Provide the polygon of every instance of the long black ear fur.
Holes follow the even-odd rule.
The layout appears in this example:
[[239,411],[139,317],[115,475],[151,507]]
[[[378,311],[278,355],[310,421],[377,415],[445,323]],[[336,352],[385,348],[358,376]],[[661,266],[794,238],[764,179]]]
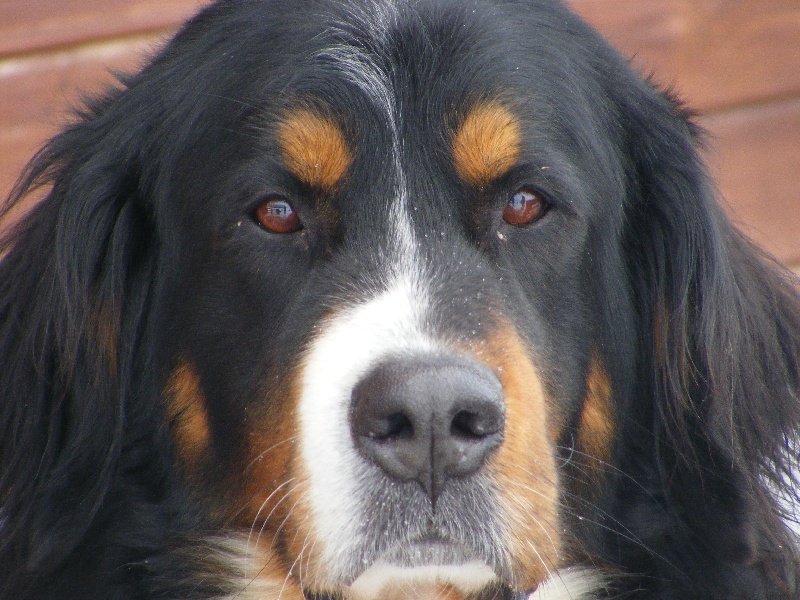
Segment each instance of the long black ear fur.
[[799,473],[800,305],[795,280],[734,229],[719,207],[695,147],[698,133],[683,110],[667,97],[640,90],[626,96],[639,101],[619,108],[629,121],[627,145],[633,155],[626,241],[631,283],[639,311],[639,387],[627,414],[635,415],[624,425],[630,460],[623,467],[638,483],[622,485],[620,497],[625,522],[632,522],[638,542],[654,551],[643,557],[638,543],[627,547],[629,566],[653,576],[653,581],[676,580],[676,584],[663,584],[664,597],[796,599],[798,592],[797,538],[787,530],[785,505],[796,502],[795,483]]
[[[133,422],[150,416],[130,414],[126,400],[131,391],[131,378],[148,371],[148,365],[138,364],[135,350],[144,331],[143,317],[153,276],[155,245],[143,200],[136,125],[122,122],[110,127],[103,113],[110,102],[99,104],[72,127],[54,139],[39,153],[14,193],[5,211],[20,203],[26,194],[40,186],[52,186],[46,198],[2,240],[0,277],[0,423],[0,597],[20,597],[27,577],[44,579],[67,560],[81,560],[74,550],[103,517],[104,501],[123,470],[136,473],[135,453],[125,452],[127,463],[120,462]],[[140,476],[158,479],[161,474],[151,472]],[[141,455],[141,465],[155,463]]]

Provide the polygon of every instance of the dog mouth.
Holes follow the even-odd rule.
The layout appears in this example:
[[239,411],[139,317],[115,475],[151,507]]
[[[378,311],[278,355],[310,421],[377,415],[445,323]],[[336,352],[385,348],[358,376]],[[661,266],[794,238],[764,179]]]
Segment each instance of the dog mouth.
[[391,547],[359,574],[347,588],[335,593],[319,593],[305,592],[307,600],[339,600],[343,598],[363,600],[391,600],[403,598],[432,599],[443,598],[465,600],[519,600],[527,598],[530,592],[517,590],[500,578],[495,570],[484,561],[473,551],[463,545],[433,534],[428,534],[408,542]]
[[456,566],[477,562],[478,558],[474,553],[461,545],[447,540],[437,535],[425,535],[408,544],[398,545],[390,549],[381,557],[380,561],[401,568],[417,568],[429,566],[451,565]]

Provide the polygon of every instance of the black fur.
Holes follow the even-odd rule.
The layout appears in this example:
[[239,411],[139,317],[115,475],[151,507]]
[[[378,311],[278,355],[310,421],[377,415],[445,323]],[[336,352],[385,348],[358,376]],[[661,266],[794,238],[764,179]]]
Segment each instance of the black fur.
[[[0,279],[0,598],[210,598],[231,592],[224,562],[212,551],[215,537],[224,534],[213,493],[199,498],[177,465],[160,398],[171,365],[187,353],[200,366],[210,393],[220,404],[210,412],[216,427],[235,432],[219,442],[219,465],[205,469],[208,489],[224,497],[225,458],[236,453],[237,402],[259,386],[258,363],[277,373],[288,363],[281,349],[298,347],[324,308],[326,279],[341,271],[352,282],[368,260],[345,253],[346,231],[290,247],[232,241],[226,225],[247,218],[246,204],[268,185],[301,194],[279,169],[274,149],[259,138],[258,129],[281,109],[285,94],[313,95],[357,121],[364,109],[343,82],[327,85],[329,72],[303,79],[304,59],[332,8],[321,2],[226,0],[202,12],[144,70],[98,101],[36,156],[9,200],[11,209],[38,188],[48,194],[4,239]],[[575,397],[592,350],[603,359],[615,393],[618,436],[605,482],[587,481],[577,456],[564,469],[565,501],[577,517],[566,521],[585,561],[607,571],[609,596],[650,599],[795,599],[800,593],[797,544],[776,495],[796,502],[800,417],[800,306],[795,282],[734,229],[720,210],[696,149],[698,135],[681,107],[633,74],[623,60],[579,20],[551,1],[466,3],[426,0],[411,4],[388,61],[397,68],[406,104],[455,117],[465,101],[500,88],[519,98],[530,119],[524,126],[538,140],[530,165],[555,165],[551,176],[536,181],[562,208],[540,240],[517,238],[518,260],[510,261],[478,228],[470,229],[470,203],[453,182],[431,184],[425,177],[443,163],[436,152],[416,157],[418,190],[447,189],[464,232],[454,245],[506,276],[494,291],[532,304],[541,322],[525,324],[548,350],[558,396]],[[379,171],[381,136],[355,128],[369,161]],[[382,185],[378,176],[352,185],[354,198]],[[410,147],[420,143],[422,121],[407,126]],[[442,213],[432,193],[421,210],[434,219]],[[259,252],[282,258],[256,267],[247,260]]]

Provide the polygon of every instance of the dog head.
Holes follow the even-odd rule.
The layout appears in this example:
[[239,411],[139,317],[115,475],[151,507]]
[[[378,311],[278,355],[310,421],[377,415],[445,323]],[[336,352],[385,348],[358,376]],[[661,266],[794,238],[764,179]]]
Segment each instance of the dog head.
[[[608,139],[610,124],[586,108],[602,102],[600,88],[584,90],[588,101],[563,106],[573,82],[559,80],[566,71],[552,67],[564,43],[538,35],[522,45],[486,43],[505,35],[516,40],[543,27],[547,12],[526,23],[496,16],[503,7],[456,9],[437,16],[438,8],[385,5],[335,7],[304,20],[296,37],[274,48],[271,40],[292,27],[279,16],[267,21],[259,37],[269,46],[240,48],[225,70],[233,70],[248,55],[267,58],[243,89],[214,88],[200,121],[222,120],[201,126],[179,160],[176,196],[187,199],[185,224],[176,231],[180,275],[166,294],[174,302],[163,318],[169,358],[176,363],[167,379],[167,410],[187,475],[207,492],[209,479],[219,485],[209,496],[220,514],[232,515],[254,544],[277,549],[310,591],[336,591],[352,587],[371,597],[393,578],[435,572],[449,584],[474,591],[497,581],[519,591],[531,591],[571,554],[564,532],[560,468],[578,441],[599,472],[613,452],[612,372],[601,343],[610,334],[598,320],[603,272],[591,263],[599,247],[621,237],[626,190],[617,164],[623,157]],[[195,163],[199,146],[220,154],[205,167]],[[619,315],[634,315],[630,300],[619,297]],[[634,327],[631,320],[614,324],[623,331]],[[576,153],[577,134],[588,146]],[[605,131],[603,136],[586,135],[583,129]]]
[[[43,563],[47,557],[69,560],[102,521],[140,530],[134,507],[157,505],[178,538],[239,531],[254,565],[251,574],[318,597],[388,598],[412,593],[463,596],[527,594],[560,575],[575,595],[595,579],[573,571],[579,566],[669,574],[689,581],[696,556],[718,572],[764,571],[763,542],[786,536],[762,480],[786,470],[781,440],[795,431],[799,329],[792,292],[767,273],[714,205],[685,116],[675,104],[643,83],[595,34],[555,2],[375,2],[221,3],[203,13],[146,69],[50,144],[32,172],[30,183],[51,175],[54,190],[23,227],[40,241],[14,245],[3,275],[49,253],[40,275],[14,291],[4,278],[5,313],[24,326],[3,325],[12,369],[2,376],[4,393],[18,389],[30,357],[53,377],[33,386],[36,409],[5,409],[10,424],[45,455],[44,475],[30,481],[18,450],[6,451],[14,482],[0,498],[20,517],[15,544]],[[52,542],[57,534],[78,529],[72,548]],[[150,490],[142,497],[113,502],[123,489]],[[43,492],[33,508],[21,501],[35,489]]]

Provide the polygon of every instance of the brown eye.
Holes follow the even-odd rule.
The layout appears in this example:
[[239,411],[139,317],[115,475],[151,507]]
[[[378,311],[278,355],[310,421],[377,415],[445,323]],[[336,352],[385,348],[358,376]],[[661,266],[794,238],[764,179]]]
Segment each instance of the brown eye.
[[506,206],[503,213],[503,219],[508,223],[514,225],[526,225],[531,223],[543,216],[549,206],[545,199],[537,192],[529,188],[522,188],[513,195]]
[[302,225],[296,212],[292,207],[290,203],[279,197],[272,197],[259,204],[255,210],[254,216],[260,225],[268,231],[275,233],[284,234],[293,233],[302,229]]

